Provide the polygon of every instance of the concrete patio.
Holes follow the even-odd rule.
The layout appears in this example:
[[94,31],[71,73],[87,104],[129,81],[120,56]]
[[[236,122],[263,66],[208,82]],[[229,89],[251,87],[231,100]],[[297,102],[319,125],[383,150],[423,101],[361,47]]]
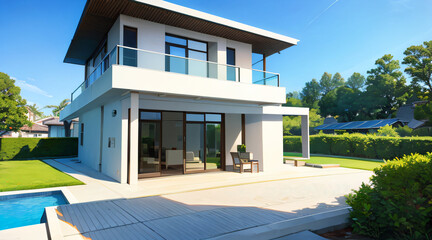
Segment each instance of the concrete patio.
[[[86,185],[66,187],[74,196],[78,204],[65,205],[53,210],[48,224],[52,235],[67,239],[80,239],[84,236],[93,239],[128,239],[135,237],[154,239],[206,239],[210,238],[221,239],[240,239],[251,234],[261,233],[261,239],[267,239],[268,231],[282,234],[282,230],[299,231],[311,229],[315,226],[324,226],[313,222],[328,215],[333,215],[334,222],[346,221],[347,212],[344,195],[359,187],[362,182],[368,182],[373,172],[342,168],[320,169],[287,165],[278,172],[253,174],[249,173],[221,172],[173,176],[142,180],[136,185],[120,184],[84,166],[73,159],[55,159],[46,162],[86,183]],[[300,227],[294,224],[303,223]],[[279,237],[285,235],[273,235]]]

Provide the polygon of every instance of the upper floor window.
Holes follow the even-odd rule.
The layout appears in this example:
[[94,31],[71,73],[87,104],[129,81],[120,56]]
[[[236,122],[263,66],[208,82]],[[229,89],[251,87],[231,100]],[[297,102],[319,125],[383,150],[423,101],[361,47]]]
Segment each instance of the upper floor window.
[[[235,50],[236,49],[228,48],[227,48],[226,52],[227,56],[227,60],[226,61],[227,65],[231,65],[234,66],[236,65]],[[228,66],[227,69],[227,80],[234,81],[236,81],[237,77],[237,75],[236,77],[237,72],[235,67]]]
[[[183,37],[167,34],[165,38],[165,42],[166,54],[172,55],[174,56],[167,56],[166,61],[166,71],[180,73],[185,74],[189,74],[206,77],[208,76],[208,68],[207,64],[202,61],[208,61],[208,43],[206,42],[190,39]],[[187,60],[186,58],[200,60],[200,61]]]
[[132,66],[137,66],[137,49],[136,51],[137,45],[137,29],[135,28],[124,26],[123,37],[123,45],[130,48],[122,48],[120,54],[120,56],[122,56],[123,65]]

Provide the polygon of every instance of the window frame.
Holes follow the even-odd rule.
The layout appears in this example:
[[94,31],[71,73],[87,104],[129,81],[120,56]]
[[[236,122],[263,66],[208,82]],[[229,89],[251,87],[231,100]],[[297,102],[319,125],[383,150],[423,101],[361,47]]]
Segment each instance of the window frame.
[[[165,36],[168,36],[182,39],[186,40],[186,45],[184,45],[173,43],[167,42],[165,39],[165,44],[166,54],[167,54],[171,55],[168,50],[170,48],[167,46],[172,46],[181,48],[185,49],[185,58],[189,58],[189,51],[192,51],[204,53],[206,54],[206,60],[204,61],[209,61],[208,51],[209,49],[209,43],[205,41],[194,39],[177,35],[168,33],[165,33]],[[196,49],[190,48],[189,47],[189,40],[199,42],[206,44],[206,50],[204,51]]]

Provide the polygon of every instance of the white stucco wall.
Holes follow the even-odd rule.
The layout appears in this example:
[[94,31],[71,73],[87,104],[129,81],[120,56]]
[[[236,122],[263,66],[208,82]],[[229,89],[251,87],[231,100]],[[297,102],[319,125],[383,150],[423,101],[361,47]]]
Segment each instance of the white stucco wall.
[[[122,167],[122,126],[122,105],[120,100],[116,100],[104,105],[103,137],[102,156],[102,171],[103,173],[120,182],[122,181],[121,177]],[[116,117],[112,115],[113,110],[117,111]],[[109,147],[109,141],[111,137],[111,144]]]
[[267,172],[276,171],[283,165],[283,120],[282,115],[269,115],[247,114],[245,119],[246,127],[245,125],[246,133],[246,147],[248,152],[253,152],[254,158],[260,161],[260,169]]
[[228,170],[232,169],[233,161],[230,152],[237,152],[237,145],[241,145],[241,134],[242,136],[241,130],[242,126],[241,125],[241,114],[225,114],[225,135],[226,157],[226,162],[227,170]]
[[78,149],[78,156],[81,162],[85,164],[95,170],[99,171],[100,143],[100,134],[101,128],[100,124],[101,114],[100,108],[95,108],[82,114],[79,118],[80,127],[81,129],[81,123],[84,123],[84,136],[83,147],[80,143],[81,141],[79,138]]

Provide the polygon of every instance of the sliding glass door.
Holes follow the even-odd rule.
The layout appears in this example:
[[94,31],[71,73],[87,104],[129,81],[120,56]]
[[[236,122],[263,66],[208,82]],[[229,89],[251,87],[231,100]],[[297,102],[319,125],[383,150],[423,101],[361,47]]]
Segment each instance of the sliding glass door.
[[151,177],[160,176],[161,171],[161,117],[159,112],[141,112],[140,115],[139,153],[138,169],[138,173],[140,178],[145,177]]
[[187,172],[222,169],[222,145],[223,147],[222,138],[222,114],[216,114],[192,113],[187,113],[186,116],[185,146],[186,150],[185,157],[185,171]]

